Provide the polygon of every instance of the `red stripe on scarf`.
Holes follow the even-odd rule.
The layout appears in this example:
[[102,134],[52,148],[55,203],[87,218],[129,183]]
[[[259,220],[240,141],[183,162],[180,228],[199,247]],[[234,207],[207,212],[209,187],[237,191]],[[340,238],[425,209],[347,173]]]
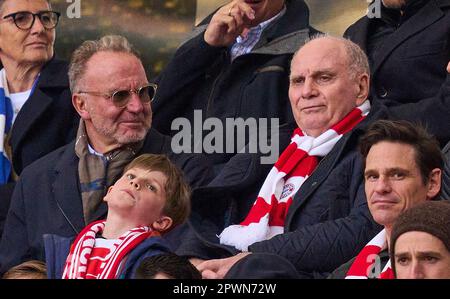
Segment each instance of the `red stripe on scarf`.
[[[66,260],[64,271],[63,278],[67,279],[74,278],[80,279],[87,278],[88,273],[90,278],[115,279],[120,265],[126,255],[144,240],[152,236],[158,236],[159,233],[151,231],[150,232],[148,227],[140,227],[131,230],[122,235],[119,239],[120,241],[114,251],[110,256],[109,260],[105,262],[104,268],[100,269],[96,267],[93,269],[89,267],[90,258],[95,244],[95,233],[101,233],[104,226],[97,227],[98,224],[104,223],[104,221],[97,221],[86,226],[76,238],[70,249],[70,252]],[[88,245],[87,241],[94,241],[94,246]],[[72,265],[72,260],[79,262]],[[94,271],[96,273],[88,272],[90,270]]]
[[372,267],[375,261],[373,260],[368,260],[368,257],[372,255],[377,255],[380,251],[380,247],[372,245],[367,245],[356,258],[349,270],[346,276],[367,276],[368,269],[372,268]]
[[[346,278],[354,279],[357,278],[369,278],[369,274],[374,275],[373,270],[378,270],[382,272],[375,278],[382,279],[394,279],[394,274],[390,266],[390,261],[388,261],[383,269],[374,269],[374,263],[382,263],[379,259],[379,254],[387,245],[386,236],[386,232],[387,231],[383,230],[373,238],[361,251],[357,256],[355,260],[346,274]],[[381,264],[378,266],[381,267]]]
[[341,121],[330,128],[342,135],[346,134],[346,133],[351,131],[354,127],[357,124],[362,121],[365,117],[366,116],[362,115],[360,110],[358,109],[353,109],[344,119],[348,120],[346,121]]
[[[266,178],[255,202],[244,221],[237,225],[230,225],[219,235],[221,244],[231,245],[242,251],[247,251],[248,246],[255,242],[265,240],[283,232],[284,224],[288,210],[296,193],[304,182],[314,171],[318,164],[319,158],[327,155],[344,134],[348,132],[364,119],[370,110],[370,101],[366,101],[360,106],[355,108],[336,124],[318,137],[305,136],[303,132],[298,128],[294,131],[291,144],[284,150]],[[268,216],[269,224],[261,220]]]
[[256,202],[252,208],[252,213],[249,213],[245,220],[240,224],[247,226],[252,223],[258,223],[266,214],[270,212],[269,217],[269,222],[270,226],[284,226],[284,220],[287,214],[289,208],[292,203],[292,198],[289,198],[287,202],[279,202],[272,194],[271,205],[267,204],[267,203],[263,198],[259,197]]

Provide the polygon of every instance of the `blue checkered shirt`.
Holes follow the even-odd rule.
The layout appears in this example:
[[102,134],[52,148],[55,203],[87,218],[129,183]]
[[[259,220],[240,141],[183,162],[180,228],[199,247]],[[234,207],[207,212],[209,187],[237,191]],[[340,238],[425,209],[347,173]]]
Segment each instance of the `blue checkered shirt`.
[[250,29],[248,33],[245,37],[239,36],[237,37],[236,41],[231,48],[231,57],[232,61],[241,55],[249,53],[254,47],[258,42],[265,28],[276,19],[281,16],[287,11],[285,6],[277,15],[266,21],[265,21]]

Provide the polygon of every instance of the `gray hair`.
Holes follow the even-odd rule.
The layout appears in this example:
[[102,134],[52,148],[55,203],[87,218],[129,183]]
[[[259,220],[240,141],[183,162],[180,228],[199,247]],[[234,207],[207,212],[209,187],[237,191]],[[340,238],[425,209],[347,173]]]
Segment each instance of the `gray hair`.
[[332,36],[328,34],[321,33],[319,34],[313,34],[310,38],[306,39],[304,45],[300,47],[294,55],[294,58],[300,50],[306,45],[311,42],[315,40],[324,39],[332,39],[342,43],[346,52],[347,58],[347,62],[350,76],[354,79],[359,75],[364,74],[370,75],[370,69],[368,60],[367,56],[361,48],[356,44],[350,40],[345,38],[340,37]]
[[77,92],[78,83],[85,73],[87,63],[93,55],[99,52],[108,52],[125,53],[133,55],[140,59],[140,55],[130,42],[124,37],[119,35],[108,35],[96,40],[88,40],[84,42],[74,52],[70,64],[68,73],[71,92],[73,93]]

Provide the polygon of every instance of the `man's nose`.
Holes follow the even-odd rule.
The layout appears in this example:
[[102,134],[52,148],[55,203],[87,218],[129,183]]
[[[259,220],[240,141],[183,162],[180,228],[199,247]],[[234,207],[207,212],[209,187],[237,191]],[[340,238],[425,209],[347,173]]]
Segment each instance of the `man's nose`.
[[377,181],[375,187],[375,191],[379,193],[387,193],[391,192],[392,189],[391,188],[390,181],[385,177],[380,177]]
[[314,97],[318,95],[318,91],[314,82],[315,81],[309,78],[306,78],[304,83],[303,83],[301,95],[302,95],[302,98],[308,99]]
[[142,102],[137,94],[133,92],[134,93],[131,93],[129,101],[126,106],[128,111],[135,113],[139,113],[143,111],[144,107]]
[[425,277],[422,265],[416,260],[413,260],[410,268],[409,275],[408,279],[424,279]]

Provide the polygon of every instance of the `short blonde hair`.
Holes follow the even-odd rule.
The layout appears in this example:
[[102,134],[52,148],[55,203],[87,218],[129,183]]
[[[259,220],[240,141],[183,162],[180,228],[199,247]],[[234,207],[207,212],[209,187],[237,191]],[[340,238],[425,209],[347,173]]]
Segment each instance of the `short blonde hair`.
[[88,40],[82,43],[81,46],[76,49],[73,54],[71,60],[68,73],[71,92],[76,94],[79,81],[85,73],[86,65],[90,58],[95,54],[99,52],[112,52],[125,53],[136,56],[140,60],[140,55],[134,47],[125,37],[118,35],[108,35],[96,40]]

